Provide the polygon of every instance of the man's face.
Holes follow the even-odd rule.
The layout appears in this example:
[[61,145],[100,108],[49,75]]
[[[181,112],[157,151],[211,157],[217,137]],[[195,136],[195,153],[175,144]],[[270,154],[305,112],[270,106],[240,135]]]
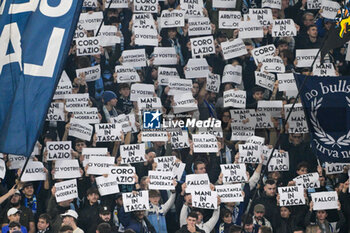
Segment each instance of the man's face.
[[154,152],[150,152],[146,155],[148,156],[147,162],[148,160],[148,163],[153,163],[154,161],[155,156],[156,158],[156,153]]
[[19,222],[20,218],[20,214],[18,213],[8,216],[9,222]]
[[306,27],[312,24],[313,24],[314,18],[312,15],[306,15],[306,16],[303,22]]
[[31,185],[29,186],[28,186],[23,189],[23,194],[24,192],[25,196],[29,197],[33,196],[34,192],[34,189],[32,185]]
[[288,48],[288,44],[280,44],[278,47],[278,49],[280,52],[284,50],[287,50]]
[[244,229],[246,232],[253,232],[253,224],[245,224]]
[[144,211],[136,211],[135,213],[136,217],[140,220],[144,218]]
[[195,227],[196,223],[196,218],[192,217],[187,217],[186,221],[189,226],[194,227]]
[[111,218],[111,214],[109,213],[105,214],[99,214],[100,218],[105,222],[109,222]]
[[130,89],[125,87],[126,88],[122,88],[120,91],[120,94],[124,97],[128,97],[130,94]]
[[17,226],[9,228],[9,233],[11,233],[15,231],[18,231],[22,230],[18,227]]
[[249,56],[251,56],[251,51],[253,50],[253,46],[251,45],[246,45],[246,48]]
[[203,219],[203,215],[199,212],[196,212],[198,216],[197,220],[196,221],[197,224],[200,224],[201,223]]
[[205,164],[198,164],[197,167],[196,171],[195,169],[195,174],[202,174],[206,173],[206,168]]
[[116,203],[118,206],[122,206],[123,204],[123,202],[122,197],[120,197],[116,199]]
[[72,226],[72,225],[74,222],[74,218],[70,216],[64,216],[62,220],[62,224],[65,225]]
[[18,206],[19,203],[21,199],[21,196],[18,194],[14,194],[11,198],[11,200],[10,201],[13,206]]
[[82,149],[85,148],[86,148],[86,143],[84,142],[78,142],[77,144],[76,142],[75,148],[78,153],[82,153]]
[[99,198],[99,195],[95,193],[91,193],[93,194],[89,194],[87,197],[87,198],[90,202],[92,204],[96,203]]
[[297,174],[300,175],[307,174],[308,172],[308,171],[307,167],[301,167],[298,171],[297,169]]
[[255,212],[254,210],[254,215],[256,219],[261,220],[263,218],[264,214],[264,212],[263,211]]
[[229,224],[233,223],[232,222],[232,215],[228,214],[224,216],[223,219],[224,223]]
[[49,224],[47,223],[45,219],[43,219],[39,218],[37,225],[38,230],[46,230],[44,229],[48,228]]
[[289,208],[288,210],[286,207],[281,207],[280,212],[281,217],[284,218],[289,218],[290,214]]
[[325,220],[327,216],[327,212],[324,210],[321,210],[317,211],[317,219],[320,220]]
[[270,185],[272,184],[267,184],[264,186],[264,190],[266,194],[266,195],[271,197],[276,195],[276,184],[274,184]]
[[114,98],[112,99],[108,102],[109,107],[110,106],[115,107],[116,106],[118,101],[117,98]]
[[253,94],[253,98],[257,101],[264,99],[263,98],[263,92],[261,91],[257,91]]
[[317,27],[310,27],[307,32],[310,37],[313,38],[317,38],[318,34]]
[[304,137],[300,134],[291,134],[290,137],[290,141],[291,141],[293,145],[298,145],[302,142],[303,138]]

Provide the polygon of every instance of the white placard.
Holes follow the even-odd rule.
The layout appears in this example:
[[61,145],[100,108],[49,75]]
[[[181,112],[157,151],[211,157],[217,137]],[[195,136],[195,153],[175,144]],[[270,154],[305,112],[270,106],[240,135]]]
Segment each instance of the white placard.
[[261,62],[262,64],[261,71],[266,72],[283,73],[285,72],[285,66],[283,61],[281,57],[277,56],[267,56],[263,58]]
[[270,8],[277,9],[281,9],[282,4],[282,0],[262,0],[262,7],[265,8],[265,7]]
[[279,19],[273,21],[272,33],[272,37],[292,37],[297,36],[297,31],[293,19]]
[[288,206],[305,205],[306,201],[305,200],[304,194],[304,190],[302,187],[298,186],[288,186],[284,187],[278,187],[278,192],[280,196],[279,205],[282,206]]
[[89,158],[92,156],[107,156],[108,149],[106,148],[83,148],[82,150],[82,154],[84,157],[83,163],[84,167],[88,162]]
[[322,0],[321,6],[321,10],[322,10],[321,14],[324,18],[333,19],[336,17],[337,13],[337,12],[340,8],[340,6],[337,2],[333,1],[326,0]]
[[100,120],[98,114],[98,109],[95,107],[92,108],[88,107],[84,107],[80,108],[74,108],[71,112],[73,115],[72,120],[73,118],[80,122],[88,124],[93,124],[100,123]]
[[121,126],[120,124],[110,123],[105,123],[103,124],[95,124],[95,133],[96,131],[97,142],[107,142],[120,141],[121,139],[121,135],[122,131]]
[[185,18],[196,17],[200,17],[204,16],[203,9],[204,7],[203,0],[180,0],[180,3],[181,9],[185,10]]
[[169,28],[178,27],[182,27],[184,26],[185,16],[185,12],[182,10],[175,10],[171,11],[167,10],[163,10],[161,14],[160,24],[161,28]]
[[152,14],[148,13],[140,13],[138,14],[133,14],[132,19],[133,19],[133,23],[132,30],[135,30],[136,28],[140,28],[153,30],[156,29],[155,22],[153,18]]
[[179,162],[181,163],[174,162],[176,163],[173,163],[173,169],[172,171],[174,175],[174,179],[178,181],[181,180],[186,164],[184,163]]
[[252,20],[258,20],[259,24],[262,26],[270,26],[270,25],[273,21],[272,10],[268,8],[250,8],[249,11],[249,18]]
[[[314,60],[319,49],[297,49],[296,52],[297,67],[299,68],[306,67],[311,67],[313,60]],[[320,59],[320,56],[319,55],[315,61],[319,63]]]
[[78,160],[74,159],[70,160],[58,160],[55,162],[55,166],[54,171],[55,171],[54,175],[54,179],[66,179],[77,178],[81,177],[80,169]]
[[[288,120],[289,127],[288,130],[289,133],[307,133],[309,132],[308,128],[304,111],[301,103],[296,103],[291,114],[289,119]],[[285,115],[286,116],[287,116],[291,109],[292,105],[293,104],[287,104],[289,105],[284,105]]]
[[66,111],[71,112],[69,111],[73,111],[75,108],[88,107],[90,106],[88,104],[89,100],[89,94],[87,93],[83,93],[85,94],[73,94],[65,95],[66,102],[65,105]]
[[58,160],[67,159],[71,159],[71,149],[72,151],[71,141],[51,141],[47,142],[47,150],[48,154],[47,155],[47,161]]
[[223,183],[226,184],[239,183],[243,183],[248,181],[248,179],[246,171],[246,166],[243,162],[242,164],[222,164],[220,165],[222,173],[223,173]]
[[154,161],[157,165],[156,169],[159,171],[171,171],[173,167],[176,160],[176,157],[174,156],[163,156],[159,157],[156,157],[155,156]]
[[96,8],[97,6],[97,0],[84,0],[83,3],[83,7],[85,7]]
[[246,106],[246,91],[238,90],[227,90],[229,91],[224,91],[223,97],[224,99],[224,108],[228,107],[241,108],[245,108]]
[[219,149],[218,148],[217,140],[215,136],[214,135],[206,134],[194,134],[192,135],[193,147],[194,153],[217,153]]
[[173,182],[174,178],[174,176],[173,172],[161,171],[148,171],[148,176],[150,180],[150,182],[148,188],[151,190],[175,190],[175,187]]
[[261,162],[262,147],[261,146],[256,144],[247,143],[245,144],[239,144],[239,162],[242,163],[248,163],[257,164]]
[[54,97],[53,98],[54,100],[59,99],[64,99],[66,94],[72,94],[72,84],[66,72],[64,71],[63,71],[59,82],[55,91]]
[[150,84],[146,84],[136,83],[131,85],[130,100],[132,101],[136,101],[140,98],[145,97],[153,97],[154,93],[154,85]]
[[3,159],[0,159],[0,179],[4,179],[6,172],[6,165]]
[[182,79],[171,79],[173,80],[169,80],[169,84],[168,85],[170,88],[168,95],[175,95],[182,94],[190,92],[191,94],[192,86],[192,80]]
[[158,79],[159,85],[167,86],[169,84],[169,80],[174,79],[179,79],[180,77],[176,69],[177,68],[160,67],[158,67]]
[[46,179],[46,174],[45,172],[43,163],[38,161],[28,161],[28,163],[22,176],[21,179],[22,182],[35,181],[45,181]]
[[236,8],[236,1],[238,0],[213,0],[212,7],[215,8]]
[[274,44],[270,44],[268,45],[259,47],[252,50],[252,54],[256,65],[258,65],[259,62],[262,62],[263,58],[267,56],[273,56],[275,54],[276,50],[276,48]]
[[222,42],[221,45],[223,55],[225,60],[226,60],[244,55],[248,53],[246,49],[246,47],[242,39],[240,38],[238,38],[232,41]]
[[289,171],[289,153],[287,152],[283,152],[275,151],[273,154],[269,164],[268,165],[268,170],[269,172],[276,171]]
[[161,141],[165,142],[169,140],[168,139],[167,132],[166,131],[162,129],[157,129],[159,130],[143,130],[141,133],[141,138],[143,142],[156,141]]
[[316,172],[312,173],[310,173],[301,175],[293,179],[295,182],[297,186],[302,186],[306,189],[313,188],[318,188],[320,187],[319,174]]
[[85,68],[79,69],[76,70],[76,77],[80,77],[80,74],[84,74],[86,82],[89,82],[98,80],[101,76],[101,70],[100,65],[98,65],[94,66]]
[[275,79],[275,75],[273,74],[256,71],[255,72],[255,79],[256,83],[255,84],[262,87],[267,89],[271,91],[273,91],[274,87]]
[[55,194],[56,201],[57,203],[68,200],[78,198],[78,194],[77,183],[76,179],[71,179],[73,180],[69,180],[56,183],[55,184],[56,191]]
[[117,182],[115,176],[110,175],[106,177],[102,176],[100,176],[95,178],[96,182],[96,185],[101,196],[109,195],[112,194],[119,193],[119,187]]
[[64,104],[63,102],[52,102],[48,110],[48,112],[46,117],[46,121],[65,121]]
[[217,209],[217,192],[215,191],[205,191],[195,190],[191,192],[192,198],[192,206],[196,208],[209,209]]
[[101,23],[103,19],[103,12],[101,11],[97,11],[99,12],[87,13],[82,13],[79,15],[79,19],[78,24],[79,25],[84,29],[87,30],[94,30],[98,29],[98,28]]
[[197,17],[193,18],[189,18],[188,21],[189,28],[188,29],[188,35],[191,36],[209,35],[213,34],[212,33],[211,23],[208,17]]
[[[186,112],[193,111],[198,109],[198,106],[192,94],[192,92],[189,92],[181,94],[177,95],[174,95],[174,104],[173,109],[175,114],[180,113]],[[192,85],[192,83],[191,80],[187,80],[185,81],[190,81]]]
[[99,37],[82,37],[84,38],[80,38],[76,39],[76,43],[77,47],[76,51],[76,55],[79,56],[96,55],[101,54],[100,46],[100,42]]
[[133,3],[134,7],[134,11],[132,12],[139,13],[157,13],[158,11],[158,0],[134,0]]
[[225,67],[223,72],[222,83],[228,83],[232,82],[237,84],[241,84],[242,80],[242,66],[240,65],[236,65],[234,66],[230,64],[227,64]]
[[118,29],[116,26],[112,25],[102,25],[98,35],[100,41],[100,45],[103,47],[110,46],[114,46],[121,43],[121,37],[117,35],[118,31]]
[[125,210],[125,212],[131,212],[135,211],[148,210],[149,208],[149,199],[148,190],[144,190],[146,191],[139,191],[135,193],[134,192],[124,193],[122,195],[123,202],[123,206]]
[[249,137],[254,136],[256,124],[256,122],[251,120],[247,122],[248,121],[238,120],[233,120],[231,123],[231,128],[232,130],[231,139],[229,140],[234,141],[240,140],[244,141],[248,139]]
[[115,71],[117,75],[117,83],[122,83],[139,82],[140,80],[140,78],[134,67],[125,65],[120,65],[122,66],[115,66]]
[[191,57],[188,61],[187,65],[186,65],[184,73],[185,73],[185,77],[188,79],[197,78],[205,78],[210,74],[209,67],[209,66],[205,58],[196,59],[192,58]]
[[110,167],[114,165],[115,159],[114,157],[106,156],[90,156],[88,164],[87,174],[94,175],[99,175],[108,174],[110,169]]
[[281,115],[281,111],[283,107],[283,105],[282,101],[278,100],[269,100],[271,101],[260,100],[259,102],[258,100],[257,110],[263,112],[263,111],[270,112],[272,117],[280,117]]
[[279,74],[281,73],[277,74],[278,84],[279,91],[296,91],[298,90],[296,84],[293,73],[291,73]]
[[239,24],[241,20],[242,16],[240,11],[219,11],[219,29],[234,29],[239,28]]
[[[22,169],[27,158],[27,157],[21,155],[17,155],[9,154],[8,157],[8,162],[10,162],[9,170],[20,169]],[[30,158],[31,160],[33,159],[31,158]]]
[[338,195],[336,191],[327,191],[325,192],[321,192],[311,193],[311,197],[313,202],[313,209],[314,211],[321,210],[338,209]]
[[210,183],[209,178],[207,173],[203,174],[194,174],[186,175],[186,192],[189,193],[195,190],[209,191],[210,189]]
[[134,184],[135,182],[135,167],[129,166],[112,166],[111,168],[110,166],[110,170],[109,174],[111,174],[115,177],[118,184]]
[[335,174],[339,174],[344,172],[344,168],[350,165],[350,163],[327,163],[326,161],[325,166],[326,175]]
[[121,162],[122,164],[135,163],[144,162],[146,161],[145,154],[145,144],[143,143],[139,144],[121,145],[120,148],[120,153],[122,161]]
[[71,118],[69,131],[68,135],[71,136],[82,139],[83,140],[90,141],[91,139],[92,134],[93,130],[93,126],[90,125],[76,120]]
[[243,39],[254,38],[263,38],[264,36],[263,32],[263,28],[259,22],[260,21],[255,20],[251,20],[249,21],[241,21],[239,24],[239,38]]
[[249,119],[256,121],[256,129],[273,128],[274,128],[274,124],[272,121],[271,113],[270,112],[257,110],[256,112],[250,113],[251,118]]
[[132,50],[124,50],[122,53],[122,64],[124,65],[128,65],[134,67],[145,67],[146,65],[146,60],[145,49],[134,49]]
[[324,64],[316,63],[316,61],[313,67],[313,75],[318,76],[336,76],[336,72],[333,64],[331,63],[322,63]]
[[177,63],[177,54],[175,50],[175,47],[155,47],[154,50],[153,55],[154,53],[154,59],[153,64],[156,65],[176,65]]
[[128,8],[128,0],[110,0],[106,0],[105,5],[105,6],[109,6],[110,2],[111,1],[112,1],[111,6],[110,4],[110,8],[116,9],[121,8]]
[[139,98],[137,102],[137,105],[140,111],[141,110],[147,109],[150,110],[160,109],[162,108],[162,104],[160,98],[158,97],[141,97],[143,98]]
[[216,74],[212,74],[207,77],[206,88],[206,90],[211,92],[218,93],[219,93],[221,83],[220,80],[220,75]]
[[215,49],[214,40],[213,36],[208,36],[204,37],[200,37],[192,38],[190,40],[191,44],[191,48],[192,56],[194,57],[200,55],[214,54],[215,53]]
[[158,33],[156,29],[139,28],[135,28],[134,31],[135,39],[135,43],[136,45],[147,46],[158,46]]
[[322,0],[307,0],[307,9],[309,10],[316,9],[318,9],[316,10],[321,9]]
[[177,131],[173,131],[169,132],[171,136],[171,141],[172,149],[179,149],[188,148],[189,146],[189,141],[188,132],[185,130],[179,130]]
[[241,184],[228,184],[224,185],[216,185],[215,188],[217,192],[217,194],[220,198],[221,203],[243,202],[244,199],[242,191],[242,187]]
[[249,138],[246,142],[246,143],[250,143],[259,145],[263,146],[265,142],[265,138],[263,137],[255,136],[253,136]]

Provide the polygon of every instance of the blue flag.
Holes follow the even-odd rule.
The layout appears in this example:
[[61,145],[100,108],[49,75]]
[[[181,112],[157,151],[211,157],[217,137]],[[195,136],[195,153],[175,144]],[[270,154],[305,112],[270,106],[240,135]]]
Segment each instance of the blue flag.
[[300,94],[312,139],[311,144],[314,151],[318,158],[323,162],[333,162],[350,163],[350,77],[329,77],[309,76],[307,77],[303,75],[295,74],[296,83],[299,89],[305,78],[307,78],[305,85]]
[[69,51],[71,42],[80,13],[83,0],[3,0],[0,5],[0,152],[21,155],[30,156],[42,128],[45,117],[60,76],[62,72],[65,58]]

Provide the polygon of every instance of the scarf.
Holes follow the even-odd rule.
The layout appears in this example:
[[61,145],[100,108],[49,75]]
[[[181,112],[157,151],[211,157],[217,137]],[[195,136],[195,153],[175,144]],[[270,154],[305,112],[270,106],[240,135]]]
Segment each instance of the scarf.
[[[110,119],[111,117],[111,116],[105,105],[103,107],[103,111],[105,115],[107,123],[111,123]],[[118,114],[114,107],[112,109],[112,116],[114,117],[118,116]]]
[[37,211],[37,200],[35,195],[33,195],[33,199],[31,203],[28,198],[25,197],[24,199],[24,203],[25,207],[26,207],[32,210],[32,211],[34,215]]

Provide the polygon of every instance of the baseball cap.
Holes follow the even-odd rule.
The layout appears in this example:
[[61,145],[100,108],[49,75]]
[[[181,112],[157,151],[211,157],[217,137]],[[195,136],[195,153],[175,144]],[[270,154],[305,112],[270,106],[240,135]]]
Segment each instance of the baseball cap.
[[264,205],[260,204],[258,204],[254,206],[254,212],[258,212],[256,213],[261,212],[265,212],[265,208]]
[[99,209],[99,213],[103,215],[110,214],[111,212],[109,208],[107,207],[109,206],[103,206]]
[[78,215],[76,211],[70,209],[63,214],[61,214],[61,217],[69,216],[74,218],[77,219],[78,217]]
[[10,208],[7,213],[7,216],[9,216],[13,215],[17,213],[21,213],[21,211],[16,208],[12,207],[14,208]]

